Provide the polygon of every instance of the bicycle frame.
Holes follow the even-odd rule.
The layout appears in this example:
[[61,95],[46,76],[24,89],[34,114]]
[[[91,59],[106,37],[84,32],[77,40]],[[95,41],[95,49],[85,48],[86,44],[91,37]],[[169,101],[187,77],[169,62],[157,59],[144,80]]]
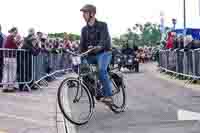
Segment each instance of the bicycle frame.
[[[89,89],[92,96],[97,96],[97,89],[101,89],[99,87],[99,85],[103,85],[100,82],[99,78],[98,77],[98,72],[99,74],[97,66],[93,64],[88,64],[87,62],[83,63],[82,63],[81,59],[79,59],[81,61],[78,64],[78,76],[77,78],[79,82],[78,87],[75,98],[74,100],[76,101],[80,99],[82,95],[82,91],[80,90],[82,90],[80,84],[81,86],[81,83],[85,84],[88,88]],[[86,83],[83,78],[85,75],[85,77],[91,75],[92,75],[93,78],[92,79],[96,82],[94,82],[91,87],[91,85]],[[80,69],[83,64],[87,65],[88,69],[89,69],[89,73],[83,75],[82,76],[81,71]],[[86,52],[79,55],[72,53],[70,53],[80,58],[83,57],[84,57],[92,50],[90,50],[86,51]],[[115,92],[113,92],[113,95],[117,94],[119,91],[119,89],[115,90]],[[114,80],[112,80],[113,84],[114,84],[115,88],[118,88]],[[81,93],[80,97],[78,97],[79,95],[79,91],[81,91]],[[113,68],[114,71],[117,68]]]

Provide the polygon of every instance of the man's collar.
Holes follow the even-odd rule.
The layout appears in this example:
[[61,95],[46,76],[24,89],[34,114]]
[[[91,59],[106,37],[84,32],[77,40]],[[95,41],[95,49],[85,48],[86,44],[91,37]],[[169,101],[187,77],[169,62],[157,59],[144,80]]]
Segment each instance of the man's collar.
[[96,18],[95,21],[94,26],[96,26],[98,22],[98,20]]
[[93,25],[91,26],[90,24],[89,27],[95,27],[97,25],[98,21],[96,18],[95,21]]

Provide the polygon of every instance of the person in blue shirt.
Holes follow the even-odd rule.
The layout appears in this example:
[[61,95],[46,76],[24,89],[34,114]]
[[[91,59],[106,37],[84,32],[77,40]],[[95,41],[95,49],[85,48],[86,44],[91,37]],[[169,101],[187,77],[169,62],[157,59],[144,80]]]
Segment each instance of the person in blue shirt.
[[[4,61],[3,56],[3,52],[4,51],[0,50],[0,84],[2,82],[3,74],[3,69]],[[3,48],[4,48],[5,37],[1,31],[2,29],[0,24],[0,49]],[[2,88],[2,85],[1,86]]]

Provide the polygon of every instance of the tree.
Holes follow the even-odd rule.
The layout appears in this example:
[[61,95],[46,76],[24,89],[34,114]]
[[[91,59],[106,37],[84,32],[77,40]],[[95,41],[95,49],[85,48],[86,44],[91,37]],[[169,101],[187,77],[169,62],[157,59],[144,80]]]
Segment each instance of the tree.
[[140,33],[139,35],[137,34],[139,36],[139,40],[136,40],[139,45],[142,46],[147,45],[151,46],[156,44],[161,38],[161,34],[160,32],[159,25],[150,23],[151,22],[148,22],[143,25],[139,24],[136,24],[137,29],[139,29]]
[[51,38],[65,38],[63,37],[67,34],[70,40],[74,41],[75,40],[80,40],[80,35],[75,34],[71,33],[68,34],[64,32],[62,33],[50,33],[47,35]]
[[159,25],[151,23],[152,22],[148,22],[144,24],[135,24],[132,28],[128,28],[126,33],[123,34],[119,37],[121,38],[114,38],[113,41],[114,39],[113,43],[117,45],[122,45],[122,46],[128,43],[130,47],[131,46],[132,47],[136,45],[138,46],[142,46],[146,45],[149,46],[153,46],[157,44],[161,39],[161,34]]
[[74,40],[80,40],[80,35],[69,33],[71,34],[67,34],[69,35],[69,39]]

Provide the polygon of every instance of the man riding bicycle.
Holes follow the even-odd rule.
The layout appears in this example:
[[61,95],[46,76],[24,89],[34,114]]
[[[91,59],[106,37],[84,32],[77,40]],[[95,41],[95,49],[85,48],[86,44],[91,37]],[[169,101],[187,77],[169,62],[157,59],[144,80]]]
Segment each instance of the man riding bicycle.
[[87,24],[86,26],[82,28],[80,44],[80,51],[83,52],[87,51],[88,49],[95,48],[88,56],[86,61],[90,64],[97,64],[99,71],[99,78],[103,85],[103,94],[97,94],[99,99],[103,102],[107,102],[111,103],[112,101],[112,92],[111,81],[110,81],[107,69],[111,61],[112,54],[111,51],[111,41],[107,26],[107,24],[103,22],[99,21],[95,18],[96,11],[96,7],[93,5],[88,4],[83,7],[79,10],[83,12],[83,17]]

